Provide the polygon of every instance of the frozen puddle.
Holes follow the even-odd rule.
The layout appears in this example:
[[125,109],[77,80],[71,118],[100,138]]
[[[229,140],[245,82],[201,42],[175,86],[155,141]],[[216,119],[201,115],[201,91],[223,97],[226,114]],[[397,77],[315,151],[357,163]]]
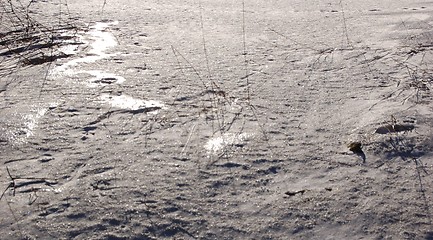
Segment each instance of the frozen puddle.
[[247,140],[249,140],[253,135],[254,134],[246,133],[240,133],[236,134],[232,133],[226,133],[221,136],[212,138],[204,145],[205,149],[209,151],[208,152],[212,154],[216,154],[221,152],[228,146],[236,145],[240,146],[241,145],[245,145]]
[[[94,87],[100,85],[117,83],[116,84],[124,83],[125,79],[124,78],[111,73],[107,73],[102,70],[82,70],[78,69],[79,64],[84,63],[91,63],[114,56],[119,55],[115,53],[110,54],[106,52],[110,49],[118,44],[113,34],[106,30],[109,26],[118,24],[118,21],[109,23],[105,22],[99,22],[90,28],[91,30],[84,35],[79,37],[80,40],[91,48],[84,57],[71,60],[53,69],[50,73],[52,77],[71,76],[79,74],[88,74],[94,77],[89,79],[87,85],[90,87]],[[78,47],[74,46],[66,46],[60,49],[60,51],[70,54],[77,54],[79,51]]]
[[138,99],[125,95],[115,96],[107,94],[103,94],[99,97],[101,101],[108,103],[113,107],[123,109],[135,111],[144,110],[144,112],[152,113],[157,114],[159,109],[164,109],[165,105],[162,103],[158,101],[150,100],[144,100]]

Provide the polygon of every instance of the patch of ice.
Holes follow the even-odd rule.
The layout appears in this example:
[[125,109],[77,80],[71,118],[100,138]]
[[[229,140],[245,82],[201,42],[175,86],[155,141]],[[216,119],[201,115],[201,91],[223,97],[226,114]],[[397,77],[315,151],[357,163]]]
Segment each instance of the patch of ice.
[[27,139],[32,136],[34,135],[34,130],[37,128],[40,118],[44,116],[48,110],[48,108],[38,108],[33,111],[35,112],[23,116],[22,119],[21,127],[13,129],[13,128],[7,130],[6,135],[9,140],[15,144],[19,144],[26,143]]
[[[158,101],[152,100],[144,100],[138,99],[125,95],[115,96],[107,94],[103,94],[100,96],[100,100],[107,102],[113,107],[120,108],[120,109],[137,110],[147,108],[157,107],[160,108],[165,108],[164,104]],[[154,113],[158,111],[152,111]]]
[[111,25],[117,25],[119,21],[117,21],[109,23],[99,22],[94,25],[89,33],[91,35],[94,40],[92,44],[91,45],[92,49],[88,52],[91,54],[97,55],[103,58],[111,56],[110,54],[106,54],[105,52],[108,48],[113,47],[117,45],[117,42],[113,34],[109,32],[105,31],[105,29],[109,27]]
[[61,52],[67,55],[76,55],[78,52],[79,47],[76,45],[67,45],[63,46],[59,48],[59,52]]
[[[80,39],[86,44],[90,44],[90,49],[87,53],[85,57],[83,57],[71,60],[53,69],[50,73],[52,75],[65,75],[70,76],[74,75],[78,73],[83,73],[83,71],[77,71],[74,69],[70,69],[81,63],[88,63],[95,62],[99,60],[117,55],[117,53],[108,54],[106,52],[108,49],[117,45],[116,39],[112,33],[106,30],[110,25],[114,25],[118,24],[118,20],[117,21],[108,23],[104,22],[99,22],[95,24],[87,34],[87,36],[80,36]],[[66,48],[65,51],[69,51]],[[76,49],[74,50],[71,51],[76,51]]]
[[37,109],[36,113],[27,115],[24,117],[26,121],[25,120],[26,132],[26,137],[29,137],[33,135],[34,134],[33,132],[36,127],[37,127],[39,119],[43,116],[45,115],[45,113],[49,110],[46,108],[39,108],[41,109]]
[[237,144],[242,144],[246,141],[253,136],[253,134],[247,133],[233,134],[235,133],[226,133],[221,136],[212,138],[208,140],[208,142],[204,145],[205,149],[214,154],[215,153],[222,151],[226,146]]

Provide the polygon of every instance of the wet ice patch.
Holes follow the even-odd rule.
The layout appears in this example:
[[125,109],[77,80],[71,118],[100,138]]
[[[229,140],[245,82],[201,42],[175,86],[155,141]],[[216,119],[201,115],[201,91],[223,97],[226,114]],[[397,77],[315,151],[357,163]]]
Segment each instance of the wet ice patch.
[[[117,54],[107,54],[106,51],[109,48],[113,47],[117,45],[117,42],[114,36],[111,32],[104,30],[106,29],[111,25],[117,25],[119,21],[115,21],[115,22],[108,23],[102,22],[97,23],[92,27],[90,28],[92,29],[89,33],[90,35],[94,40],[90,47],[92,47],[89,53],[100,57],[100,59],[108,57],[110,57]],[[89,59],[93,60],[89,55]]]
[[[101,70],[82,70],[78,69],[78,65],[82,63],[92,63],[107,58],[118,55],[118,53],[108,53],[107,51],[118,44],[116,38],[111,32],[106,30],[110,27],[109,26],[118,24],[118,21],[113,22],[99,22],[92,26],[90,31],[78,37],[82,42],[90,47],[90,50],[86,53],[84,57],[73,59],[55,68],[50,72],[51,76],[72,76],[83,73],[95,76],[88,82],[94,82],[99,80],[98,84],[90,84],[92,87],[96,85],[104,84],[104,79],[107,75],[111,79],[117,79],[113,83],[119,84],[125,81],[123,77],[115,75],[111,73],[107,73]],[[78,50],[78,47],[68,46],[59,51],[68,52],[76,54]],[[110,82],[106,84],[112,84]]]
[[113,107],[122,109],[133,110],[133,111],[138,110],[150,110],[145,112],[157,113],[159,109],[165,108],[164,104],[158,101],[152,100],[145,100],[134,98],[130,96],[124,95],[115,96],[107,94],[104,94],[100,96],[100,100],[108,103]]
[[111,25],[116,25],[118,24],[118,22],[104,23],[96,23],[94,26],[90,27],[90,31],[86,33],[86,35],[79,37],[85,44],[90,45],[90,49],[85,56],[77,59],[74,59],[58,67],[53,71],[61,72],[80,63],[90,63],[106,58],[117,55],[116,53],[109,54],[105,52],[108,50],[108,49],[117,45],[117,41],[112,33],[105,30]]
[[228,146],[232,146],[234,145],[241,146],[245,145],[247,140],[251,138],[254,134],[246,133],[226,133],[221,136],[217,137],[214,137],[208,140],[204,147],[208,152],[212,154],[216,154],[221,152]]

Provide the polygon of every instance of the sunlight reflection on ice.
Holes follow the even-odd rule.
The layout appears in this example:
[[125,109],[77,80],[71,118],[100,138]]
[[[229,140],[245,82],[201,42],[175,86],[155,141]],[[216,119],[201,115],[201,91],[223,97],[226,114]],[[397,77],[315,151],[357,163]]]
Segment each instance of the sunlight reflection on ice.
[[[147,108],[155,107],[164,108],[165,106],[164,104],[158,101],[152,100],[143,100],[124,95],[116,96],[105,94],[100,95],[100,100],[107,102],[113,107],[124,109],[133,110],[137,110]],[[157,111],[152,111],[152,113],[157,113]]]
[[[90,31],[87,34],[88,41],[85,36],[81,36],[79,40],[86,44],[90,44],[90,49],[84,57],[79,58],[71,60],[55,68],[51,71],[51,75],[61,75],[72,76],[77,74],[84,73],[94,76],[90,81],[93,82],[98,81],[107,76],[111,78],[115,78],[118,80],[114,83],[121,83],[125,81],[124,77],[117,76],[113,74],[104,72],[99,70],[80,70],[73,68],[80,63],[90,63],[117,55],[117,53],[108,54],[106,52],[108,49],[117,45],[117,41],[112,33],[106,30],[110,25],[114,25],[118,24],[118,21],[108,23],[106,22],[99,22],[92,26]],[[76,54],[78,49],[70,46],[66,46],[59,51],[72,53]],[[96,84],[90,85],[95,86]]]
[[221,136],[212,138],[205,144],[204,148],[210,152],[210,153],[214,154],[221,151],[226,147],[232,145],[244,144],[247,140],[253,136],[253,134],[247,133],[241,133],[237,134],[231,133],[226,133]]
[[47,108],[41,108],[37,110],[36,113],[27,115],[24,117],[25,121],[26,131],[26,137],[29,137],[33,135],[34,134],[33,131],[37,126],[38,122],[41,117],[45,115],[48,110]]
[[[34,135],[34,131],[38,126],[39,120],[47,113],[48,109],[47,107],[39,107],[41,108],[37,108],[30,113],[23,116],[22,117],[22,122],[18,124],[22,126],[16,128],[12,127],[5,132],[7,139],[15,144],[19,144],[26,143],[28,138]],[[56,103],[52,103],[51,102],[50,107],[58,105]]]

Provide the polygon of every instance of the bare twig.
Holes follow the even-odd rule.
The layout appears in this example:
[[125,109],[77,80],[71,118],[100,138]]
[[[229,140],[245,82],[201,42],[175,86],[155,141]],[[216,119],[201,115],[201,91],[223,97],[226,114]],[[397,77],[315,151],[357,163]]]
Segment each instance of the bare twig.
[[247,96],[247,100],[250,101],[250,85],[248,67],[247,51],[246,44],[246,39],[245,12],[245,0],[242,0],[242,33],[243,49],[244,61],[245,75]]
[[342,17],[343,21],[343,30],[346,38],[347,44],[347,45],[353,49],[353,46],[350,40],[349,39],[348,31],[347,26],[347,22],[344,9],[343,4],[343,0],[340,0],[339,3],[341,10]]

